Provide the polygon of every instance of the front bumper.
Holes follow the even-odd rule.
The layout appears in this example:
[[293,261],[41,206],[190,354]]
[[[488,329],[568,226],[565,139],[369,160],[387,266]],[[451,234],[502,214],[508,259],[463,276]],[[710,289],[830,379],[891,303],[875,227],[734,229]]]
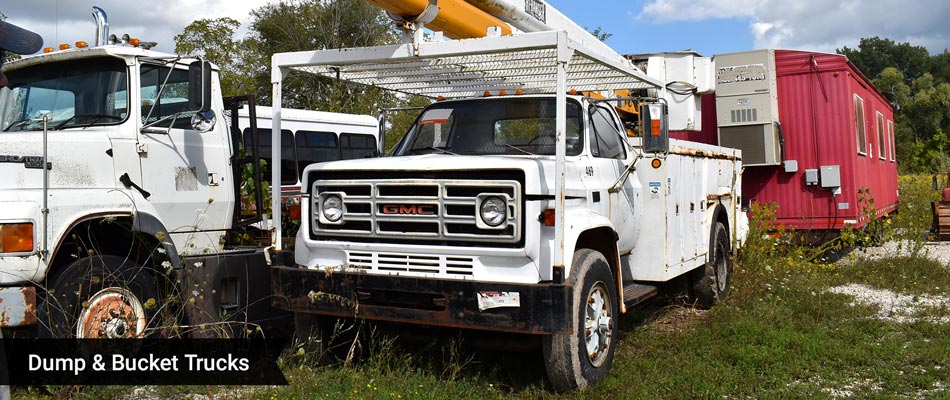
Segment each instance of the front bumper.
[[28,326],[35,325],[37,321],[36,316],[36,289],[33,287],[0,287],[0,327],[6,328]]
[[[292,267],[272,267],[275,307],[295,312],[429,326],[530,334],[560,334],[566,327],[571,286],[548,283],[532,284],[513,284],[384,275],[318,270]],[[480,307],[478,295],[487,292],[518,294],[520,305],[491,308]]]

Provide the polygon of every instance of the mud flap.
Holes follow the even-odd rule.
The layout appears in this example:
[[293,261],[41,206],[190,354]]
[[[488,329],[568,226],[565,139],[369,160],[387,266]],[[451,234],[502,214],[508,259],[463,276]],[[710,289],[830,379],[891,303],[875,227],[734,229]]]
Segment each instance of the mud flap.
[[182,262],[183,268],[177,272],[182,302],[188,322],[188,336],[200,338],[242,337],[251,336],[282,337],[290,334],[291,313],[272,307],[270,269],[266,263],[263,250],[258,250],[205,256],[183,257]]

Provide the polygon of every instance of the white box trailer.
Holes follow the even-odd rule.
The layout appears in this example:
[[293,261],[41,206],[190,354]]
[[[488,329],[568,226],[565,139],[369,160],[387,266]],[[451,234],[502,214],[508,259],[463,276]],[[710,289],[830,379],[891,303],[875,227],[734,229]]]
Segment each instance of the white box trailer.
[[[315,164],[304,169],[302,223],[295,245],[295,265],[274,267],[275,306],[294,312],[301,335],[336,318],[360,318],[416,325],[523,334],[540,339],[549,379],[557,390],[579,389],[601,381],[610,369],[618,336],[616,318],[622,312],[656,293],[656,285],[684,275],[690,276],[697,302],[709,306],[726,293],[732,254],[744,239],[747,222],[739,207],[742,165],[739,150],[669,140],[663,101],[643,98],[640,137],[627,138],[623,122],[609,102],[570,92],[663,89],[663,84],[643,74],[625,59],[592,51],[560,30],[489,38],[275,54],[273,58],[274,107],[280,108],[282,81],[290,69],[443,100],[426,107],[397,148],[394,157]],[[282,116],[275,112],[273,127],[282,127]]]

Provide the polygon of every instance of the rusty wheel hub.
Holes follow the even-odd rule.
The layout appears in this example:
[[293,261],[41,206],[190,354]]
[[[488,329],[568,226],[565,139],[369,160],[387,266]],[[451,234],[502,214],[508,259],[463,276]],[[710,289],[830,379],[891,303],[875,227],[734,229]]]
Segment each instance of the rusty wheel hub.
[[126,338],[137,338],[143,335],[146,324],[146,317],[144,308],[140,300],[133,293],[123,288],[112,287],[103,289],[90,298],[80,314],[77,324],[76,338],[101,338],[105,339]]

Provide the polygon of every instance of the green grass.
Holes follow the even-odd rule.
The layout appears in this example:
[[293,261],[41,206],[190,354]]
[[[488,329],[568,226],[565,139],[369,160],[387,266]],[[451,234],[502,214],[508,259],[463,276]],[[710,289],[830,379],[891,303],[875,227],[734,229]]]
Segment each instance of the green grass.
[[[605,382],[585,392],[557,395],[546,385],[540,353],[518,353],[477,350],[454,336],[441,342],[418,345],[404,345],[377,334],[368,359],[353,364],[320,366],[291,350],[285,356],[283,370],[291,385],[280,387],[155,387],[158,397],[180,397],[190,394],[238,398],[281,399],[456,399],[578,399],[582,398],[659,399],[827,398],[848,395],[852,398],[950,398],[950,323],[925,322],[950,318],[948,307],[925,309],[923,319],[905,324],[876,319],[876,306],[852,305],[852,297],[826,292],[831,287],[854,283],[914,296],[949,296],[950,268],[922,257],[920,235],[930,224],[929,203],[934,197],[928,177],[901,177],[902,211],[881,229],[887,239],[906,240],[912,255],[871,260],[847,259],[837,263],[809,246],[794,245],[793,240],[765,236],[762,228],[754,230],[737,262],[729,300],[708,312],[691,312],[661,301],[633,310],[621,318],[622,331],[612,372]],[[54,388],[55,394],[18,388],[14,397],[119,398],[133,389],[88,387],[81,390]]]

